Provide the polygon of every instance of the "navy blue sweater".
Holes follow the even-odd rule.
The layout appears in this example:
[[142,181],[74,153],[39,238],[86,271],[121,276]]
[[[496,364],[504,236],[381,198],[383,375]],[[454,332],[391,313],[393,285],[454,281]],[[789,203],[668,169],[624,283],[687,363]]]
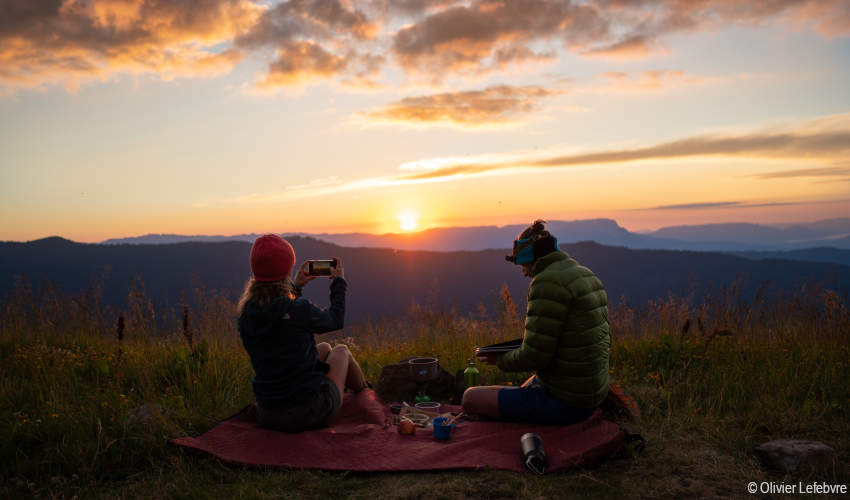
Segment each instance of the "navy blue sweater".
[[273,408],[293,406],[303,402],[319,390],[319,386],[328,370],[328,365],[319,362],[314,335],[341,329],[344,324],[346,281],[338,276],[330,284],[330,308],[320,309],[304,298],[291,299],[287,297],[279,297],[262,309],[252,302],[248,302],[238,320],[238,326],[242,342],[250,357],[255,374],[252,384],[257,402],[264,407]]

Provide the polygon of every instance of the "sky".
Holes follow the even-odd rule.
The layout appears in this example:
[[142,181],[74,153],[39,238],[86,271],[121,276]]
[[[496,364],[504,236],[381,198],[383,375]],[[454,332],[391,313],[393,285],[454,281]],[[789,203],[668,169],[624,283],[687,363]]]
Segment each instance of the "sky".
[[152,233],[231,234],[274,232],[403,232],[432,227],[518,224],[541,218],[552,220],[609,218],[636,232],[672,225],[735,222],[771,224],[812,221],[850,215],[850,2],[843,0],[584,0],[453,1],[449,0],[291,0],[284,2],[241,0],[0,0],[0,240],[25,241],[55,235],[86,242]]

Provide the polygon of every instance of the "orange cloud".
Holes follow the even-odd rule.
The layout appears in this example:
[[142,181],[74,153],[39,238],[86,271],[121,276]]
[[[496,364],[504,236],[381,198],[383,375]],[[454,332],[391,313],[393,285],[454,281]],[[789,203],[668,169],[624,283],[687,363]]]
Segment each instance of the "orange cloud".
[[680,70],[651,70],[634,73],[616,72],[608,72],[601,74],[597,80],[601,80],[601,84],[597,81],[587,85],[583,90],[588,92],[605,93],[617,92],[624,93],[651,92],[666,91],[681,87],[706,84],[723,80],[721,78],[690,75]]
[[480,90],[444,93],[406,98],[362,115],[371,122],[392,122],[418,125],[441,124],[455,125],[464,128],[476,128],[515,122],[522,116],[538,109],[540,100],[562,93],[562,91],[537,87],[518,87],[499,85]]
[[583,52],[583,55],[590,57],[595,57],[613,60],[627,60],[640,59],[667,52],[658,42],[650,42],[647,36],[643,35],[637,35],[637,36],[616,42],[606,46],[596,47]]
[[346,59],[328,52],[316,43],[304,41],[293,41],[278,48],[277,53],[278,59],[270,64],[267,76],[261,81],[256,84],[259,89],[266,89],[294,85],[318,78],[326,78],[341,72],[347,65]]
[[794,177],[840,177],[850,175],[850,166],[834,166],[832,167],[811,168],[801,169],[797,169],[769,172],[756,175],[754,177],[761,179],[789,178]]
[[338,75],[345,76],[348,82],[360,83],[367,86],[373,83],[368,79],[376,74],[385,59],[381,56],[361,53],[352,47],[363,44],[376,37],[380,29],[380,22],[371,18],[364,12],[352,7],[350,3],[337,0],[291,0],[276,5],[266,11],[253,28],[236,39],[236,46],[246,50],[261,50],[268,47],[276,48],[276,59],[268,65],[268,74],[255,85],[259,89],[268,90],[331,78]]
[[549,43],[586,56],[614,59],[637,59],[668,51],[661,41],[670,34],[714,30],[731,25],[759,26],[777,19],[781,22],[812,27],[823,35],[832,37],[850,35],[850,4],[845,0],[776,0],[768,2],[743,2],[735,0],[601,0],[582,2],[563,0],[515,0],[509,1],[475,0],[467,4],[453,6],[430,13],[420,20],[399,30],[393,40],[393,53],[397,61],[408,73],[424,75],[442,75],[446,72],[480,72],[493,67],[492,61],[500,51],[529,51],[534,44]]
[[812,202],[752,202],[730,201],[725,201],[721,202],[703,202],[679,204],[663,205],[646,208],[634,209],[635,211],[650,210],[698,210],[718,208],[757,208],[764,207],[787,206],[792,205],[807,204]]
[[217,75],[230,70],[241,58],[241,52],[232,49],[218,50],[214,46],[227,42],[253,25],[263,9],[249,0],[207,0],[201,3],[188,0],[66,0],[62,2],[19,2],[5,3],[0,26],[0,85],[32,87],[47,83],[62,82],[72,87],[80,81],[103,78],[119,72],[154,72],[165,78]]
[[488,68],[498,61],[499,54],[512,54],[511,63],[520,60],[517,55],[535,55],[529,45],[537,41],[558,38],[565,39],[569,45],[585,45],[608,31],[608,22],[595,7],[561,1],[539,0],[517,0],[506,2],[479,0],[468,5],[455,6],[434,13],[415,23],[399,30],[393,39],[393,52],[398,63],[408,72],[433,74],[446,71],[467,72],[479,72]]
[[786,21],[798,25],[812,25],[816,31],[826,37],[833,38],[850,34],[850,2],[843,0],[822,0],[805,2],[797,9],[789,13],[786,17]]
[[515,65],[549,63],[565,51],[589,57],[635,59],[666,52],[664,40],[671,35],[719,29],[729,26],[758,26],[774,22],[786,27],[812,29],[826,37],[850,36],[850,3],[846,0],[776,0],[757,2],[730,0],[288,0],[273,3],[263,0],[6,0],[0,10],[0,90],[58,83],[71,87],[88,80],[103,79],[122,72],[155,74],[163,78],[213,76],[228,72],[248,54],[269,58],[268,74],[260,78],[258,87],[273,88],[333,78],[374,87],[381,69],[391,60],[410,76],[436,81],[441,78],[511,70]]

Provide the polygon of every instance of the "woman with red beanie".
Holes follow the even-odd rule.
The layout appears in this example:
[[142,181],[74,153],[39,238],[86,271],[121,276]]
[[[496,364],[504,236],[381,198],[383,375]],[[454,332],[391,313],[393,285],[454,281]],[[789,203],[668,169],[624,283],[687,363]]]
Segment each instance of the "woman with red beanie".
[[300,296],[301,288],[316,277],[308,274],[307,262],[303,263],[293,281],[291,275],[295,260],[295,251],[289,243],[277,235],[267,234],[254,241],[250,257],[252,277],[248,282],[238,306],[238,327],[243,344],[250,357],[255,373],[252,385],[257,403],[257,422],[263,427],[292,432],[331,426],[339,412],[345,387],[358,392],[368,385],[358,364],[345,345],[330,346],[326,341],[316,345],[314,334],[342,329],[344,322],[346,283],[341,262],[336,258],[336,267],[331,267],[330,307],[322,310]]

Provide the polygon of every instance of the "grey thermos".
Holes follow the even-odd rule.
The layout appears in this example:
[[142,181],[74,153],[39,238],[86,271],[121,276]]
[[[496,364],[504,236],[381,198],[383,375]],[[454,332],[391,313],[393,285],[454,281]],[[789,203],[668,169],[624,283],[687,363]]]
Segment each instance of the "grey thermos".
[[547,464],[545,452],[541,437],[535,433],[526,433],[521,438],[520,442],[524,465],[530,470],[542,476],[545,472],[545,469]]

